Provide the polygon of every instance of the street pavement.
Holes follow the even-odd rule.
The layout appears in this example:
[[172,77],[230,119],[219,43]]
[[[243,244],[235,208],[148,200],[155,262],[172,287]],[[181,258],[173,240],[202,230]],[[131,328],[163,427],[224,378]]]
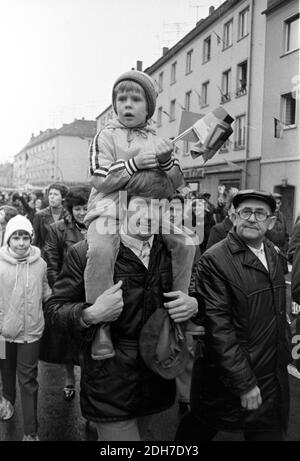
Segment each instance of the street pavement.
[[[63,390],[65,372],[63,366],[48,364],[40,361],[39,378],[40,385],[39,400],[39,433],[41,441],[78,441],[93,440],[92,435],[88,435],[85,430],[85,420],[81,415],[79,401],[79,388],[80,372],[78,367],[76,367],[76,396],[74,400],[70,402],[64,402],[62,388]],[[145,438],[148,441],[173,441],[178,422],[177,403],[172,408],[154,417]],[[300,441],[300,379],[290,376],[291,394],[291,411],[289,428],[287,436],[287,441]],[[0,441],[17,441],[21,440],[23,435],[22,428],[22,417],[20,405],[20,399],[18,393],[14,416],[9,422],[0,422]],[[220,432],[215,439],[217,441],[239,441],[244,439],[240,433],[228,433]]]

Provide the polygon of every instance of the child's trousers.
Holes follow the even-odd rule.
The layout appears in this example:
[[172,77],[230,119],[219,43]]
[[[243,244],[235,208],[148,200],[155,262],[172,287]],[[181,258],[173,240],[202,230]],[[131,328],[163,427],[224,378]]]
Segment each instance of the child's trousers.
[[[85,282],[86,301],[93,304],[96,300],[98,296],[113,285],[114,267],[119,249],[120,241],[120,237],[118,233],[108,233],[104,234],[98,231],[103,228],[101,222],[107,218],[100,217],[90,223],[87,234],[88,247],[87,258],[87,263],[84,276]],[[162,227],[162,235],[168,249],[171,253],[172,261],[173,290],[180,290],[187,294],[190,282],[195,252],[195,246],[192,236],[188,236],[185,232],[177,233],[170,233],[170,223],[165,223]],[[116,220],[112,219],[110,224],[112,232],[117,229]]]
[[38,384],[37,378],[40,340],[30,343],[16,343],[6,342],[6,359],[2,360],[2,374],[3,396],[6,399],[14,406],[16,398],[16,373],[18,376],[23,416],[24,426],[24,434],[29,435],[35,435],[38,429],[37,414]]

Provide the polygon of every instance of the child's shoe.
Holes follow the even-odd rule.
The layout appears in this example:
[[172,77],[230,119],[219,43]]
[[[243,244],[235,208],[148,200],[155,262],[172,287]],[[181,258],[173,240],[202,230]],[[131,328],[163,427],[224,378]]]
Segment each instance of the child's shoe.
[[33,435],[29,434],[24,434],[22,441],[40,441],[40,440],[37,434]]
[[110,329],[110,324],[106,324],[97,329],[92,345],[91,351],[91,355],[92,359],[97,360],[101,360],[113,357],[115,356],[115,351],[111,340]]
[[11,419],[14,413],[14,408],[10,401],[2,397],[2,399],[0,403],[0,420],[5,421]]

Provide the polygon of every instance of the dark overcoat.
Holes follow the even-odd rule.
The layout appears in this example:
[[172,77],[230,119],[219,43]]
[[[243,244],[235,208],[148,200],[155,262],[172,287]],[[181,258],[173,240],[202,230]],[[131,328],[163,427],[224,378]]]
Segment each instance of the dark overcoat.
[[[238,236],[233,229],[226,238],[209,249],[201,258],[192,280],[192,288],[202,295],[205,307],[205,321],[206,335],[203,343],[199,343],[196,350],[191,392],[192,413],[207,425],[222,430],[266,430],[278,422],[283,429],[287,427],[289,408],[289,393],[287,365],[291,359],[286,310],[285,281],[278,255],[271,242],[265,240],[265,250],[269,271]],[[262,404],[257,410],[249,411],[242,408],[240,400],[241,395],[255,387],[259,387],[262,397]]]
[[77,340],[80,351],[81,381],[80,401],[82,413],[85,418],[95,421],[113,421],[124,420],[159,412],[170,407],[174,402],[176,390],[175,380],[166,380],[147,368],[140,355],[138,342],[141,329],[151,314],[158,308],[163,308],[163,293],[172,290],[172,280],[171,257],[159,236],[155,236],[151,251],[148,271],[132,250],[121,244],[115,267],[115,282],[123,280],[122,286],[124,306],[122,313],[116,322],[111,323],[111,332],[116,354],[113,358],[99,361],[91,359],[91,345],[96,329],[95,325],[85,329],[81,321],[82,310],[88,306],[85,301],[84,280],[83,274],[86,263],[87,244],[85,240],[71,247],[63,268],[53,288],[55,294],[48,300],[45,310],[46,322],[62,334],[70,334]]

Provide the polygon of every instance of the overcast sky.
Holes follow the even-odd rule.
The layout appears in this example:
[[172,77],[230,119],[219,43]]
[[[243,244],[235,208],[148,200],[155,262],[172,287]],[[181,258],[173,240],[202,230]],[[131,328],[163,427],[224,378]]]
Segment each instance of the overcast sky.
[[93,119],[110,104],[112,83],[120,74],[135,66],[137,60],[142,60],[146,69],[161,56],[162,46],[171,46],[195,26],[196,20],[207,16],[209,5],[219,6],[223,0],[0,0],[0,55],[1,59],[0,90],[0,163],[13,160],[13,156],[20,151],[29,140],[32,132],[36,135],[47,128],[58,128],[64,123],[70,123],[75,118]]

